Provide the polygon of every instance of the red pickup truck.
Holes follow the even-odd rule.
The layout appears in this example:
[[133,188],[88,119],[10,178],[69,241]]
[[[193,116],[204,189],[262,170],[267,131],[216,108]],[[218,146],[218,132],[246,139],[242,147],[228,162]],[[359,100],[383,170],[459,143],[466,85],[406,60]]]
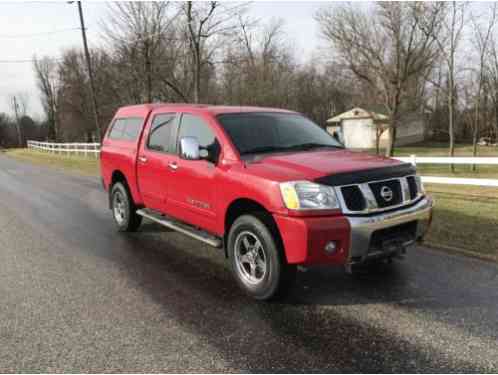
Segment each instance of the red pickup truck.
[[251,107],[178,104],[146,104],[119,108],[104,138],[101,151],[101,169],[103,184],[109,195],[109,204],[119,231],[136,231],[144,217],[215,247],[223,248],[236,280],[242,289],[255,298],[265,300],[276,296],[288,288],[295,275],[297,265],[326,264],[343,264],[350,270],[357,265],[391,259],[404,253],[406,247],[423,237],[431,221],[432,201],[426,194],[413,166],[396,160],[345,150],[341,144],[320,127],[299,113],[277,109]]

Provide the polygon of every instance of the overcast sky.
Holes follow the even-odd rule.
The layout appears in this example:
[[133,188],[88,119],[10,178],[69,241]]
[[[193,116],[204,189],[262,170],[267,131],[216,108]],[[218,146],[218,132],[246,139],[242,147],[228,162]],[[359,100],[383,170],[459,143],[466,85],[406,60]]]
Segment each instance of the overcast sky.
[[[60,56],[62,50],[74,46],[80,47],[82,44],[76,3],[69,4],[65,1],[57,2],[2,2],[0,4],[0,45],[2,49],[0,56],[0,112],[11,112],[9,96],[13,94],[22,93],[29,97],[29,106],[28,111],[32,114],[41,115],[42,111],[37,88],[35,82],[32,63],[28,62],[6,62],[14,60],[30,60],[34,56]],[[309,57],[316,47],[323,43],[319,39],[317,27],[313,19],[314,13],[324,2],[303,2],[253,2],[250,6],[250,14],[256,18],[267,20],[274,18],[280,18],[284,19],[289,38],[295,41],[295,48],[298,56]],[[107,2],[90,2],[84,1],[83,5],[90,46],[99,46],[99,23],[105,20],[105,15],[107,11]]]

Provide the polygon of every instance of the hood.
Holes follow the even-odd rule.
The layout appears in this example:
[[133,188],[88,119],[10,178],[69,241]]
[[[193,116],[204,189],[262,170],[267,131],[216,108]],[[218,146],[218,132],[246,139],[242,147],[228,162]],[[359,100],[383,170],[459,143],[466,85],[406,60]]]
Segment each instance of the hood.
[[305,179],[306,180],[312,180],[329,175],[342,174],[351,172],[360,171],[400,165],[400,161],[384,157],[371,155],[363,152],[355,152],[347,150],[319,150],[315,151],[288,153],[283,153],[268,155],[261,155],[246,163],[247,169],[253,173],[260,174],[279,181]]

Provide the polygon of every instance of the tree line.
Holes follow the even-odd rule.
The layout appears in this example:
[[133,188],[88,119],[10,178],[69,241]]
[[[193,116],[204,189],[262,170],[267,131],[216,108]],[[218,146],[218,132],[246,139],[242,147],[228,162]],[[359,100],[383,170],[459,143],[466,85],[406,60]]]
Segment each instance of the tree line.
[[[318,24],[322,43],[328,48],[312,51],[310,58],[302,59],[286,31],[290,26],[280,19],[257,20],[250,17],[248,11],[251,4],[212,2],[131,2],[110,4],[101,24],[101,47],[89,50],[94,76],[98,118],[103,132],[117,108],[124,105],[149,102],[179,102],[278,107],[300,111],[324,127],[331,116],[357,106],[387,114],[390,119],[388,126],[377,133],[389,132],[391,141],[385,153],[392,155],[395,145],[396,133],[407,117],[415,113],[426,120],[428,137],[448,143],[451,156],[456,141],[477,142],[484,136],[496,142],[498,131],[498,51],[495,38],[496,5],[419,2],[355,4],[329,4],[317,9],[313,19]],[[93,141],[96,137],[87,67],[82,49],[75,48],[64,51],[58,60],[50,56],[35,57],[34,69],[46,119],[36,137],[59,141]],[[5,127],[0,116],[0,130]]]

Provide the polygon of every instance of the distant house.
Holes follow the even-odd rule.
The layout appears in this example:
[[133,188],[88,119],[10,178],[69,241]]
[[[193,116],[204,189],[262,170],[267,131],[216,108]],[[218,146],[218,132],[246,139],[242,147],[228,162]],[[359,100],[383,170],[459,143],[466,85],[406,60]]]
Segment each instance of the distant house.
[[[342,141],[347,148],[366,149],[372,149],[376,147],[377,134],[380,134],[380,147],[383,148],[388,144],[389,136],[387,129],[389,122],[388,116],[357,107],[333,117],[327,120],[327,131],[332,134],[336,134]],[[396,145],[406,145],[420,142],[424,140],[425,127],[423,118],[414,114],[404,118],[397,129]]]

